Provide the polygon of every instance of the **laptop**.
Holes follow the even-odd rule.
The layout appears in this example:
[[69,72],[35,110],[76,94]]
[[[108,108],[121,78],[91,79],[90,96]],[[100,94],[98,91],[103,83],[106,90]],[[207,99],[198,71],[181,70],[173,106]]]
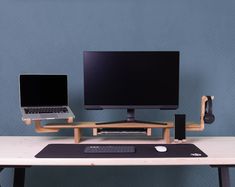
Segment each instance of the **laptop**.
[[20,76],[20,101],[22,116],[22,120],[30,119],[33,120],[38,120],[59,119],[67,119],[71,117],[73,118],[75,117],[68,105],[68,94],[67,79],[67,75],[35,75],[25,74]]

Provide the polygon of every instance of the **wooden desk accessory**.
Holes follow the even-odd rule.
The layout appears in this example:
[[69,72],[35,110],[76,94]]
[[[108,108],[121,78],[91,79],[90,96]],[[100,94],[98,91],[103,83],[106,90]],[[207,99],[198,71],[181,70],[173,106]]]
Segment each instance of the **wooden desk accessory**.
[[[83,129],[88,128],[93,130],[93,135],[96,136],[98,135],[97,130],[99,128],[124,128],[122,129],[129,128],[146,128],[147,130],[147,136],[151,136],[151,132],[153,128],[158,128],[162,129],[162,136],[165,141],[165,143],[171,143],[170,133],[170,129],[174,128],[174,122],[163,122],[167,124],[165,125],[160,125],[144,123],[128,123],[112,124],[108,124],[98,125],[94,122],[73,122],[73,119],[69,118],[71,119],[67,119],[67,123],[49,123],[43,126],[41,125],[41,121],[39,120],[31,121],[30,119],[23,122],[27,125],[29,125],[35,122],[35,131],[39,133],[46,133],[57,132],[61,129],[74,129],[74,141],[75,143],[79,143],[81,138],[81,129]],[[204,125],[205,105],[206,101],[208,100],[206,96],[202,96],[201,101],[201,107],[200,124],[192,123],[187,123],[186,126],[186,131],[203,131],[205,127]],[[211,98],[214,99],[214,97]]]
[[[199,124],[190,122],[186,123],[186,131],[203,131],[205,128],[205,120],[204,122],[205,110],[206,102],[208,101],[208,97],[206,96],[202,96],[201,99],[201,107],[200,122]],[[212,101],[214,98],[214,96],[211,96]]]

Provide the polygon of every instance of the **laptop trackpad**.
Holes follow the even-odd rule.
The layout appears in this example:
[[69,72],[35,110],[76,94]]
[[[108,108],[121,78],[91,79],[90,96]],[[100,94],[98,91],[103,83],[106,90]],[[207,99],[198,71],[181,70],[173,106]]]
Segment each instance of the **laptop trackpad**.
[[49,114],[40,114],[40,117],[43,118],[58,118],[58,115],[56,114],[51,113]]

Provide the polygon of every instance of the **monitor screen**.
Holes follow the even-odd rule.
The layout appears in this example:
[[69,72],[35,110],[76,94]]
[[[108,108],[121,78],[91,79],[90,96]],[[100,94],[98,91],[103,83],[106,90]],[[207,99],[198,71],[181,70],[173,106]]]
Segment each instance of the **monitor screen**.
[[21,106],[24,107],[49,106],[59,106],[68,105],[67,81],[67,75],[32,75],[26,74],[24,75],[20,75],[20,96]]
[[146,109],[156,108],[161,109],[175,109],[178,107],[179,93],[179,51],[127,51],[123,52],[119,51],[84,51],[84,90],[85,108],[90,109],[122,108],[133,109],[141,108]]

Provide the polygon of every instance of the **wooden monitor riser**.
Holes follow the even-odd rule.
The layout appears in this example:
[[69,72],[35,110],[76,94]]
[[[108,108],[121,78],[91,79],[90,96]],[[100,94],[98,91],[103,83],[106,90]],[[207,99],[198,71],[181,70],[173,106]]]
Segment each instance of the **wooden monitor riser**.
[[[93,131],[93,135],[96,136],[97,134],[97,128],[147,128],[147,136],[151,136],[152,129],[158,128],[162,129],[162,137],[165,141],[167,143],[171,143],[170,133],[170,129],[175,127],[174,126],[174,122],[163,122],[168,124],[166,125],[159,125],[144,123],[130,123],[110,124],[98,125],[97,126],[95,122],[78,122],[80,123],[73,122],[73,118],[69,118],[68,120],[67,118],[67,123],[49,123],[44,126],[41,125],[41,121],[39,120],[32,121],[29,119],[24,121],[25,124],[30,125],[33,121],[35,124],[35,131],[39,133],[57,132],[61,129],[74,129],[74,141],[75,143],[79,143],[81,138],[81,129],[86,129],[84,128],[92,129]],[[186,131],[203,131],[205,127],[204,125],[205,105],[205,104],[208,99],[206,96],[202,96],[201,101],[201,107],[200,122],[199,124],[195,123],[186,123]],[[211,98],[214,99],[214,97]]]

